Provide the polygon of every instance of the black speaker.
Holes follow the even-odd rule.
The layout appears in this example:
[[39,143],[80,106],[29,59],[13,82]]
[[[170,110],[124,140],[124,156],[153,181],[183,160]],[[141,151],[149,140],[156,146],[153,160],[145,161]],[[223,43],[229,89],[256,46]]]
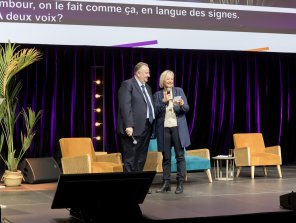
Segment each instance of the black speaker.
[[292,191],[291,193],[285,194],[280,196],[280,206],[287,209],[296,210],[296,193]]
[[129,220],[129,222],[140,222],[143,217],[139,204],[143,203],[156,173],[155,171],[148,172],[98,173],[74,174],[61,174],[59,180],[51,208],[54,209],[65,208],[70,209],[70,214],[84,222],[111,222],[120,219],[120,221]]
[[61,173],[60,169],[56,161],[51,157],[47,157],[43,158],[27,158],[22,161],[19,166],[19,169],[22,171],[25,182],[32,184],[35,183],[39,183],[54,182],[58,180]]

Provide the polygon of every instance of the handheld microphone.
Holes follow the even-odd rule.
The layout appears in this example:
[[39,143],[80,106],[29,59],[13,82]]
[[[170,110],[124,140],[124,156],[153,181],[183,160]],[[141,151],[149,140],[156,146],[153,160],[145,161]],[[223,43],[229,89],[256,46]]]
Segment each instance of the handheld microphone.
[[172,95],[173,96],[171,93],[171,88],[167,88],[167,95],[170,95],[169,99],[171,99],[169,100],[173,99]]
[[131,137],[133,140],[133,144],[137,144],[137,140],[131,135]]

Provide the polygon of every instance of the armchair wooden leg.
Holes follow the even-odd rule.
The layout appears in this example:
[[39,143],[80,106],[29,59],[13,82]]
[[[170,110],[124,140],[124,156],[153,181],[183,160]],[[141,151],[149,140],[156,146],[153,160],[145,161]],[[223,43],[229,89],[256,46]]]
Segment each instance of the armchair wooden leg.
[[205,170],[206,173],[208,178],[209,182],[212,183],[212,178],[210,169]]
[[254,179],[255,167],[256,166],[251,166],[251,179]]
[[280,178],[282,178],[281,167],[280,165],[277,165],[277,170]]
[[236,170],[237,168],[236,173],[236,177],[238,177],[240,173],[241,167],[237,167]]
[[188,172],[186,170],[185,177],[184,181],[185,180],[186,183],[188,180]]
[[267,176],[267,169],[264,165],[263,168],[264,176]]

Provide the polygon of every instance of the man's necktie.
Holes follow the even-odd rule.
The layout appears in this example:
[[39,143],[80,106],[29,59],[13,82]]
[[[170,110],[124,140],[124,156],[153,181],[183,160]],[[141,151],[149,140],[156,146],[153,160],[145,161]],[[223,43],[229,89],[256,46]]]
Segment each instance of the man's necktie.
[[143,85],[141,85],[142,91],[146,102],[148,106],[149,114],[149,122],[152,123],[153,121],[153,113],[152,106],[149,100],[148,99],[148,95],[146,93],[145,86]]

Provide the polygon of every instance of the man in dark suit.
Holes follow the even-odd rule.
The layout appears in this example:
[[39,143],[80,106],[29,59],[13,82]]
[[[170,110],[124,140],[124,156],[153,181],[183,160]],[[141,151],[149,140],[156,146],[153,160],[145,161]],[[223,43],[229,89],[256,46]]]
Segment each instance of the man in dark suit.
[[124,171],[127,172],[143,171],[147,156],[148,148],[149,143],[152,131],[152,123],[155,117],[153,103],[151,87],[147,85],[148,78],[150,77],[150,72],[148,64],[140,62],[134,67],[134,76],[130,79],[123,81],[118,92],[118,101],[119,99],[118,111],[117,130],[119,135],[123,159],[124,165]]

